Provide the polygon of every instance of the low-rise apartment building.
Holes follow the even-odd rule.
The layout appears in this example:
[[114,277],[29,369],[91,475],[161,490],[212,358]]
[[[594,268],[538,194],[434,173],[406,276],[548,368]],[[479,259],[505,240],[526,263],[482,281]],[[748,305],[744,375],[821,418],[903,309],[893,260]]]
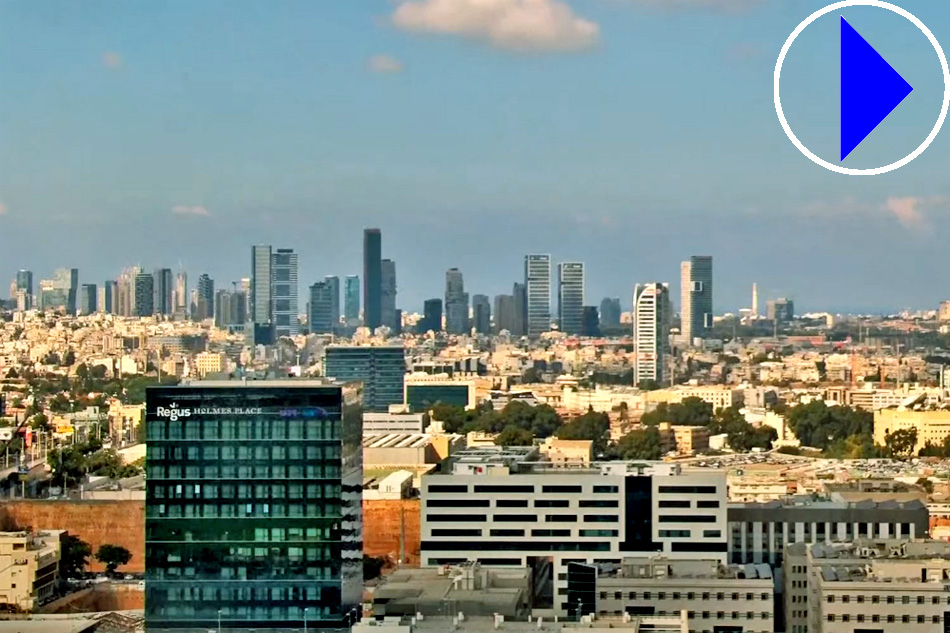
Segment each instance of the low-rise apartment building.
[[15,532],[0,532],[0,604],[10,606],[22,612],[31,612],[53,595],[59,576],[62,531],[51,530],[33,533],[25,531]]

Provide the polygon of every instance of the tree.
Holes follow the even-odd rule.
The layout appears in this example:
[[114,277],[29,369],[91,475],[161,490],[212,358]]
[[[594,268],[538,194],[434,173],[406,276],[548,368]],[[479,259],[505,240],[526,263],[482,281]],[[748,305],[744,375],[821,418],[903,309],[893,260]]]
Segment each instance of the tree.
[[118,567],[127,564],[132,558],[131,553],[125,548],[120,546],[109,544],[103,544],[96,552],[95,556],[96,560],[105,565],[107,575],[114,576]]
[[585,414],[574,419],[560,427],[555,434],[557,438],[567,440],[592,440],[595,455],[601,454],[606,450],[609,437],[609,416],[605,413],[590,411]]
[[63,537],[61,543],[61,555],[60,559],[61,575],[65,578],[71,578],[76,579],[82,577],[89,562],[89,556],[93,553],[89,544],[78,537],[67,533]]
[[789,409],[787,415],[787,424],[803,445],[826,450],[836,441],[850,436],[864,434],[873,434],[873,414],[863,410],[842,406],[828,406],[822,401],[815,401],[803,405],[799,405]]
[[647,425],[654,425],[664,422],[668,422],[675,425],[708,426],[713,419],[713,410],[712,405],[696,397],[687,397],[680,403],[669,404],[665,403],[660,403],[655,410],[645,413],[641,418],[641,423]]
[[637,386],[640,390],[645,391],[653,391],[659,389],[660,387],[659,383],[655,380],[651,379],[646,379],[640,381]]
[[495,439],[495,444],[501,446],[532,446],[534,437],[530,431],[514,426],[507,426]]
[[372,557],[364,554],[363,559],[363,573],[364,581],[371,580],[377,578],[381,575],[382,570],[387,562],[385,558],[377,557]]
[[657,426],[650,426],[633,431],[622,437],[612,451],[618,458],[628,460],[659,460],[662,455],[661,437]]
[[896,430],[885,435],[885,450],[888,456],[897,459],[907,459],[912,455],[917,442],[917,429],[913,427],[909,428]]
[[522,383],[524,384],[537,383],[542,382],[542,372],[538,368],[534,367],[530,367],[523,372],[522,377]]
[[934,490],[934,486],[933,482],[929,479],[924,477],[920,477],[916,482],[916,485],[920,486],[929,494],[933,494]]
[[62,360],[62,366],[68,367],[73,365],[75,363],[76,357],[74,350],[68,350],[64,356]]

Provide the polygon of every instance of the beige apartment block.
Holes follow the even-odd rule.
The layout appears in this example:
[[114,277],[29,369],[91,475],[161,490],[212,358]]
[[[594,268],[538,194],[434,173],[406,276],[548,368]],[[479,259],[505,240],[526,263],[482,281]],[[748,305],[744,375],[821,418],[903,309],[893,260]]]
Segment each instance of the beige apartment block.
[[52,596],[59,577],[60,551],[60,542],[63,531],[50,531],[32,533],[24,531],[18,532],[0,532],[0,604],[10,605],[24,612],[33,611],[47,598]]
[[875,412],[874,417],[874,440],[876,444],[884,445],[886,434],[902,429],[917,428],[917,445],[914,452],[921,450],[928,442],[939,446],[950,433],[950,410],[919,410],[883,409]]

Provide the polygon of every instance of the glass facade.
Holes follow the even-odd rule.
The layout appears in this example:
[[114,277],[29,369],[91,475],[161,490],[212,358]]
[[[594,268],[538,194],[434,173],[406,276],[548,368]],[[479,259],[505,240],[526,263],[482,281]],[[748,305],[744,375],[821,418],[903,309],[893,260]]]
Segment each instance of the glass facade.
[[403,403],[404,378],[406,371],[405,350],[400,346],[329,346],[326,350],[324,367],[326,376],[341,382],[353,382],[358,381],[363,383],[363,405],[365,410],[373,412],[387,412],[389,405]]
[[406,403],[412,412],[424,412],[437,403],[441,403],[466,408],[473,404],[469,402],[469,388],[467,384],[451,385],[433,385],[421,384],[417,385],[409,384],[406,388]]
[[191,386],[149,388],[147,395],[146,522],[146,622],[148,629],[215,629],[219,620],[226,630],[245,628],[300,628],[306,618],[310,631],[341,631],[359,617],[362,587],[361,440],[361,408],[357,400],[344,404],[342,388],[313,382],[275,381],[248,385],[237,383],[195,383]]

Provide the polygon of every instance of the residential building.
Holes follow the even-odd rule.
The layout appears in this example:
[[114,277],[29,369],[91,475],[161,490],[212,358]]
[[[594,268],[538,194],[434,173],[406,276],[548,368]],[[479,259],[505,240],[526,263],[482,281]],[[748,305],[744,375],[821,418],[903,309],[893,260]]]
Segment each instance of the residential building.
[[106,314],[115,314],[115,300],[117,292],[117,285],[116,281],[110,280],[106,280],[98,290],[97,303],[97,311]]
[[194,320],[199,321],[214,318],[214,282],[205,272],[199,276],[196,291],[196,301],[194,306],[191,310]]
[[874,411],[874,440],[876,444],[884,446],[887,434],[900,430],[915,429],[917,433],[917,442],[913,451],[915,455],[929,443],[940,447],[946,437],[950,436],[950,409],[930,409],[918,410],[899,407],[888,409],[881,409]]
[[525,256],[526,325],[528,336],[535,337],[551,329],[551,262],[550,255],[542,254],[534,254]]
[[620,298],[604,298],[601,303],[600,310],[600,323],[601,329],[616,329],[620,327],[621,323],[621,314],[622,314]]
[[92,314],[96,312],[97,304],[97,289],[96,284],[82,284],[80,288],[79,305],[79,314],[86,315]]
[[363,288],[364,326],[373,331],[382,324],[382,266],[381,243],[381,231],[377,228],[369,228],[364,230],[363,271]]
[[347,327],[355,327],[359,325],[360,317],[360,281],[359,276],[354,275],[350,275],[345,278],[344,293],[344,319]]
[[551,463],[538,462],[537,447],[488,447],[457,452],[438,473],[422,477],[422,564],[426,566],[448,565],[474,561],[493,566],[523,566],[539,558],[551,560],[555,597],[554,612],[563,617],[573,609],[568,598],[567,564],[621,564],[625,557],[661,555],[678,560],[696,559],[697,555],[725,564],[727,553],[725,472],[689,472],[668,464],[605,463],[566,470]]
[[794,301],[784,298],[775,299],[767,301],[767,318],[772,321],[778,324],[791,322],[794,318]]
[[333,316],[333,287],[328,281],[314,283],[310,288],[309,311],[308,319],[310,332],[314,334],[323,334],[332,333],[334,325]]
[[698,398],[711,405],[715,413],[723,409],[744,404],[745,390],[727,385],[678,385],[672,388],[655,390],[643,394],[649,409],[661,402],[669,404],[680,403],[687,398]]
[[172,273],[171,269],[165,268],[160,268],[153,271],[153,301],[152,299],[154,313],[160,315],[171,315],[173,311],[173,289]]
[[858,538],[924,538],[929,528],[929,516],[926,506],[917,500],[902,502],[892,501],[876,502],[872,501],[852,502],[813,499],[805,495],[764,503],[750,503],[728,504],[730,562],[739,564],[756,563],[781,564],[784,548],[791,543],[846,543]]
[[32,612],[56,595],[60,578],[61,541],[64,531],[48,530],[37,532],[24,531],[10,532],[0,532],[0,604],[13,606],[22,612]]
[[472,301],[473,325],[474,329],[477,334],[491,334],[491,306],[488,296],[479,294],[473,296]]
[[466,334],[470,332],[469,322],[469,296],[464,290],[463,274],[456,268],[451,268],[446,272],[445,283],[445,310],[446,332],[450,334]]
[[669,428],[672,433],[675,444],[676,452],[682,455],[692,455],[709,450],[709,442],[710,432],[708,427],[702,426],[671,425]]
[[203,378],[209,375],[220,374],[227,371],[228,367],[228,360],[226,354],[219,352],[202,352],[195,355],[194,360],[195,373],[200,377]]
[[697,339],[706,338],[713,325],[713,260],[711,256],[692,256],[689,261],[681,262],[681,334],[687,345],[693,345]]
[[404,378],[406,371],[405,351],[402,346],[354,346],[330,345],[325,349],[324,370],[326,376],[345,383],[362,381],[364,410],[372,412],[387,412],[390,405],[403,403]]
[[134,304],[133,315],[139,317],[146,317],[154,314],[154,280],[153,276],[147,273],[141,272],[135,276],[134,283]]
[[950,623],[950,600],[947,596],[947,584],[950,579],[950,544],[943,541],[916,541],[904,539],[857,539],[852,542],[837,544],[820,543],[795,545],[788,548],[784,597],[787,623],[786,630],[792,633],[851,633],[865,631],[888,633],[941,633]]
[[424,333],[431,331],[437,333],[442,331],[442,300],[437,298],[424,301],[423,317],[420,321],[418,327],[418,333]]
[[292,249],[278,248],[273,254],[271,287],[273,308],[271,322],[274,326],[274,336],[278,338],[286,336],[291,337],[296,336],[299,332],[298,289],[298,256]]
[[172,387],[154,387],[147,389],[146,526],[146,592],[145,609],[146,629],[225,629],[302,629],[305,621],[312,630],[346,629],[360,618],[362,590],[362,485],[361,418],[358,400],[339,386],[304,380],[278,380],[247,383],[235,381],[207,381]]
[[337,276],[326,276],[324,280],[328,285],[329,289],[331,303],[330,308],[330,316],[333,329],[339,327],[341,318],[341,311],[340,294],[341,290],[340,283],[340,278]]
[[272,290],[273,272],[273,253],[271,245],[257,245],[252,247],[252,261],[251,294],[250,299],[251,319],[254,324],[260,326],[272,324],[272,310],[273,294]]
[[558,322],[560,331],[570,334],[581,334],[583,329],[583,309],[585,294],[584,264],[580,262],[566,262],[558,264]]
[[944,301],[939,304],[938,313],[938,321],[941,323],[950,323],[950,300]]
[[[583,614],[594,613],[601,617],[628,614],[632,616],[671,616],[686,612],[688,621],[682,630],[694,633],[709,631],[743,631],[749,633],[774,633],[774,582],[771,568],[767,565],[724,566],[717,560],[696,556],[689,560],[674,560],[655,555],[623,558],[620,563],[586,565],[568,564],[568,605],[579,605]],[[577,606],[568,615],[576,615]]]
[[671,315],[668,285],[659,283],[649,283],[636,286],[634,296],[634,385],[646,381],[653,381],[659,384],[666,384],[670,381],[669,352],[669,338]]

